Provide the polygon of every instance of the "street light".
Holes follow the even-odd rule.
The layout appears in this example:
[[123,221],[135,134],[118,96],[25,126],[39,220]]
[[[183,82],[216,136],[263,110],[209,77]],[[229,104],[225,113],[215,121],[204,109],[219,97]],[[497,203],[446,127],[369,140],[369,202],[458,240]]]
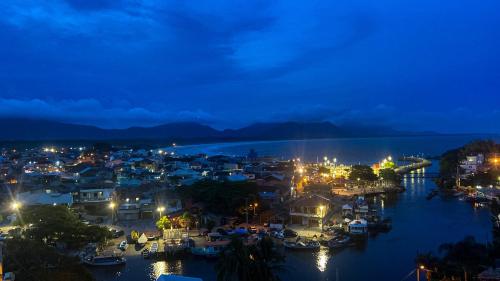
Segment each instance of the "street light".
[[159,216],[161,219],[162,215],[162,212],[165,211],[165,207],[161,206],[157,208],[157,211],[159,212]]
[[321,230],[323,230],[323,212],[324,206],[322,205],[319,206],[320,211],[320,215],[321,221],[320,220],[321,224]]
[[19,202],[15,201],[13,203],[12,201],[11,208],[11,209],[15,211],[20,210],[18,209],[22,206],[21,205]]
[[253,209],[254,217],[256,214],[256,208],[258,205],[258,203],[254,203],[253,205]]
[[111,222],[113,225],[114,221],[114,210],[116,206],[114,202],[110,202],[109,207],[111,210]]

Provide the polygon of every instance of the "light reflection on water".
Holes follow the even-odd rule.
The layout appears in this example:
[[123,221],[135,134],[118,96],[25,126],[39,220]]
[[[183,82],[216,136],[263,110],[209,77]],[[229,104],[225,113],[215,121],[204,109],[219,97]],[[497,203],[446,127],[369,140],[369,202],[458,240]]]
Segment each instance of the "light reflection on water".
[[183,272],[183,265],[181,260],[176,260],[174,261],[159,261],[152,263],[149,267],[149,280],[156,280],[160,275],[165,274],[176,274],[181,275]]
[[321,272],[324,272],[327,268],[328,262],[330,258],[330,256],[327,248],[322,247],[318,253],[317,251],[317,256],[316,258],[317,262],[316,262],[318,270]]

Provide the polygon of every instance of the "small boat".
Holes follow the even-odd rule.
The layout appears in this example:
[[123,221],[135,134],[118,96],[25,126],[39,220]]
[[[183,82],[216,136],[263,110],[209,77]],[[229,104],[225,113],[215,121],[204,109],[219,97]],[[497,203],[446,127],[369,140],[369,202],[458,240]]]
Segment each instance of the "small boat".
[[84,259],[83,262],[88,265],[95,266],[108,266],[121,265],[126,263],[126,259],[120,256],[96,256],[94,257],[89,257]]
[[212,258],[220,256],[220,255],[224,250],[230,242],[229,240],[221,240],[213,242],[209,242],[203,247],[195,247],[191,248],[191,253],[196,256],[202,256],[208,258]]
[[351,244],[351,239],[349,236],[345,236],[343,237],[339,237],[332,239],[329,241],[328,242],[328,247],[334,249],[345,247]]
[[300,241],[294,242],[286,241],[283,243],[285,247],[286,248],[294,250],[316,250],[320,249],[320,243],[317,241]]
[[462,192],[458,191],[456,192],[455,192],[451,195],[454,197],[461,197],[465,194]]
[[148,258],[150,257],[150,253],[148,249],[144,249],[141,254],[142,254],[143,258],[147,259]]

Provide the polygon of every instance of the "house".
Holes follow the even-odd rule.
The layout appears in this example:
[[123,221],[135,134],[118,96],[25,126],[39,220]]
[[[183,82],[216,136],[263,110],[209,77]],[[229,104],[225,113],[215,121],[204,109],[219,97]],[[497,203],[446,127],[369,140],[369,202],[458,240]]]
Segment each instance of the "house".
[[110,188],[96,188],[92,189],[81,189],[78,193],[77,201],[80,203],[107,203],[112,201],[114,196],[114,189]]
[[466,156],[466,159],[462,160],[460,163],[460,167],[463,171],[464,169],[465,174],[473,174],[477,172],[479,167],[481,167],[484,163],[484,155],[482,154],[478,154],[476,155],[472,155]]
[[54,192],[49,189],[45,190],[35,190],[37,191],[18,193],[16,199],[20,204],[24,206],[43,205],[65,205],[69,207],[73,206],[73,197],[71,193],[64,193]]
[[290,206],[290,218],[292,224],[297,224],[305,226],[314,227],[320,226],[323,222],[325,216],[331,208],[331,201],[324,197],[317,195],[312,195],[308,197],[304,197],[300,198],[294,202]]

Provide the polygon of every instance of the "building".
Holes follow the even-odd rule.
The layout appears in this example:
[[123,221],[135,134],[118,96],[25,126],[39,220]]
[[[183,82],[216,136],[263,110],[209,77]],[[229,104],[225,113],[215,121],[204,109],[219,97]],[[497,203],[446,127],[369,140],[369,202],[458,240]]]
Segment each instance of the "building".
[[476,154],[478,155],[474,155],[466,156],[466,159],[462,160],[460,163],[460,167],[464,172],[466,174],[473,174],[477,172],[480,167],[484,164],[484,155],[482,154]]
[[54,192],[49,189],[45,190],[38,190],[31,192],[25,192],[17,194],[16,199],[20,204],[24,206],[43,205],[65,205],[69,207],[73,206],[73,197],[71,193],[64,193]]
[[78,199],[77,199],[79,203],[107,203],[112,201],[114,196],[114,189],[108,188],[97,188],[95,189],[81,189],[78,193]]
[[290,219],[292,224],[297,224],[305,226],[313,227],[317,227],[323,225],[323,220],[326,215],[329,211],[331,207],[331,203],[328,199],[318,195],[312,195],[308,197],[303,197],[297,200],[291,204],[290,209]]

